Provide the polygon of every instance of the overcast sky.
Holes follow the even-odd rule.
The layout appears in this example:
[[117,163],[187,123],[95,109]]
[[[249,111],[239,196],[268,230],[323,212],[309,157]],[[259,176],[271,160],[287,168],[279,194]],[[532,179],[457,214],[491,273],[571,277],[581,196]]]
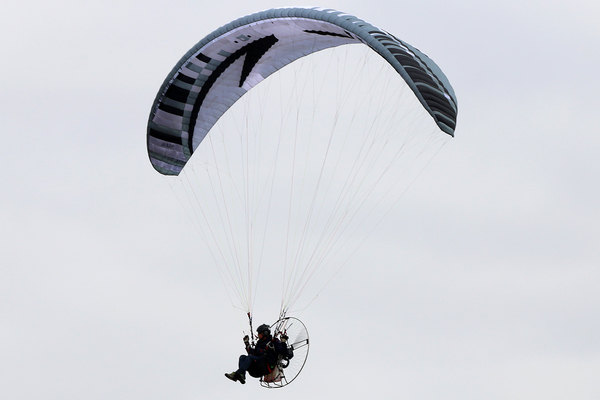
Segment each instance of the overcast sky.
[[201,38],[232,19],[267,8],[294,5],[269,1],[28,1],[4,0],[0,14],[0,164],[2,168],[0,208],[0,394],[5,399],[175,399],[226,398],[453,399],[600,399],[600,246],[599,127],[600,3],[591,0],[413,1],[332,1],[315,5],[343,10],[382,28],[424,51],[444,70],[456,92],[460,108],[456,133],[365,246],[301,316],[310,331],[312,347],[304,372],[289,387],[279,390],[262,389],[254,379],[243,386],[222,377],[233,369],[242,350],[241,329],[216,270],[195,248],[198,238],[161,177],[149,164],[145,146],[146,122],[156,91],[176,61]]

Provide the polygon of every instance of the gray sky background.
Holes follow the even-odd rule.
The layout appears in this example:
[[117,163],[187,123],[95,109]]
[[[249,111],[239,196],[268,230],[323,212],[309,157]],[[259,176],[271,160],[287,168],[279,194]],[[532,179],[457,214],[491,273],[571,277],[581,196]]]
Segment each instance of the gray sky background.
[[0,13],[0,138],[1,193],[0,206],[0,392],[5,399],[94,399],[305,398],[516,399],[600,399],[600,246],[599,128],[600,2],[588,0],[556,1],[332,1],[317,5],[345,11],[389,31],[433,57],[454,85],[460,105],[456,136],[433,161],[396,210],[369,239],[363,249],[301,316],[309,328],[312,344],[308,362],[299,379],[285,389],[268,391],[252,380],[244,386],[227,381],[222,374],[234,369],[242,348],[240,328],[215,268],[194,250],[198,238],[161,177],[150,167],[145,148],[146,121],[157,89],[176,61],[195,43],[216,28],[240,16],[273,7],[291,5],[267,1],[45,1],[6,0]]

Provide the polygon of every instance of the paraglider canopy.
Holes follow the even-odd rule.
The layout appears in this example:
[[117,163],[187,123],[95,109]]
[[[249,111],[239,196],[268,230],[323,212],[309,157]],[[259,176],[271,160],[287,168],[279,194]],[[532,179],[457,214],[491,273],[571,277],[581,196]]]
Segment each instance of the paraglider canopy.
[[320,8],[281,8],[264,11],[238,19],[218,29],[204,38],[179,61],[165,80],[154,102],[149,120],[147,134],[148,153],[152,164],[156,170],[165,175],[178,175],[193,153],[219,118],[245,93],[268,76],[296,59],[324,49],[352,43],[363,43],[371,48],[387,61],[405,81],[442,131],[450,135],[454,134],[457,112],[457,102],[452,88],[446,77],[435,63],[422,52],[392,35],[356,17],[333,10]]

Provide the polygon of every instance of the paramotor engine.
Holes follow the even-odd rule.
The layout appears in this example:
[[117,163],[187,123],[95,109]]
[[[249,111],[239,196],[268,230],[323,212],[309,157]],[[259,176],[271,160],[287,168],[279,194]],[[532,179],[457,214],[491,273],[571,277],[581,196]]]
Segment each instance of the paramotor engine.
[[260,380],[261,386],[269,388],[278,388],[283,387],[292,382],[300,373],[305,363],[308,356],[309,346],[309,339],[308,332],[305,326],[299,319],[292,317],[284,317],[271,326],[271,330],[274,338],[281,339],[285,337],[286,344],[291,351],[292,357],[284,357],[280,356],[276,366],[270,374],[263,376]]

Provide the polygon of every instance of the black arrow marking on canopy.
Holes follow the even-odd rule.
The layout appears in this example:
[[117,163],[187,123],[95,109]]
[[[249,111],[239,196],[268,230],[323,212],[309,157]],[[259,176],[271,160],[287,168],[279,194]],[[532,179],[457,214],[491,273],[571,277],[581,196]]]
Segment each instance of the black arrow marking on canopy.
[[239,84],[239,88],[242,86],[252,70],[262,57],[278,40],[273,34],[256,40],[240,48],[229,56],[219,64],[208,78],[202,87],[194,104],[190,118],[188,150],[193,154],[193,136],[197,118],[201,107],[208,93],[221,74],[227,70],[235,61],[244,55],[246,55]]
[[325,31],[309,30],[304,30],[305,33],[310,33],[319,35],[324,36],[330,36],[347,38],[354,39],[354,37],[349,33],[345,31],[344,30],[345,34],[343,34],[332,32]]

